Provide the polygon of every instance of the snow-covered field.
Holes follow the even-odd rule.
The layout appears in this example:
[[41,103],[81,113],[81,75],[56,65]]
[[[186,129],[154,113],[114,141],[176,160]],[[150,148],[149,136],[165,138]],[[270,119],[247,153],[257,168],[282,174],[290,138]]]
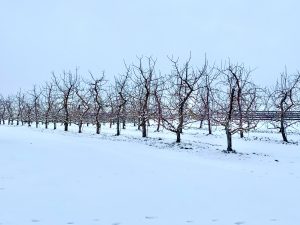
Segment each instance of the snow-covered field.
[[83,134],[76,134],[76,126],[72,126],[72,131],[68,132],[32,128],[0,125],[0,225],[58,225],[63,224],[94,225],[167,225],[202,224],[228,225],[232,224],[259,225],[300,225],[300,159],[300,134],[289,135],[294,144],[282,144],[279,133],[247,133],[245,140],[234,137],[233,145],[239,154],[226,154],[221,152],[226,146],[224,134],[216,131],[214,135],[207,136],[205,130],[191,129],[183,135],[183,144],[178,145],[174,143],[175,136],[164,131],[156,133],[149,131],[150,138],[144,140],[140,138],[141,134],[133,127],[123,130],[121,137],[114,137],[115,130],[104,127],[101,135],[95,135],[92,127],[85,127]]

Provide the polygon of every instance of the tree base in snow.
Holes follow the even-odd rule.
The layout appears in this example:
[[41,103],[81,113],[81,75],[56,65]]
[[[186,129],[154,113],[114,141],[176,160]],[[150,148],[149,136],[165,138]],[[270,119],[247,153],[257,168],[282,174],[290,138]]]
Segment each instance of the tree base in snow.
[[227,153],[228,154],[232,153],[236,154],[237,152],[234,150],[222,150],[223,153]]

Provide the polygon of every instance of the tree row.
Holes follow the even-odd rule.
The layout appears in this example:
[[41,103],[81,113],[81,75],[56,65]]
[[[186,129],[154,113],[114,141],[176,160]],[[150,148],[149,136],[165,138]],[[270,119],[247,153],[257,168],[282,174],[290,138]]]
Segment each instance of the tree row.
[[240,137],[244,138],[244,133],[256,128],[258,123],[265,119],[253,118],[254,114],[261,111],[276,111],[279,117],[268,122],[281,133],[283,141],[288,142],[287,129],[297,123],[300,118],[291,120],[287,117],[290,112],[300,112],[300,73],[290,74],[286,72],[281,73],[277,80],[271,88],[261,88],[253,82],[251,76],[254,71],[242,64],[227,61],[219,66],[209,64],[206,58],[201,65],[195,66],[191,64],[191,57],[182,62],[172,57],[169,58],[170,66],[170,72],[166,74],[161,74],[156,67],[156,59],[149,57],[140,57],[131,65],[124,64],[124,71],[121,75],[115,76],[112,82],[108,81],[104,72],[100,74],[89,73],[82,77],[77,68],[73,71],[64,71],[59,74],[53,72],[51,78],[41,86],[34,85],[32,90],[22,91],[7,97],[0,96],[0,123],[4,123],[30,126],[34,123],[37,128],[42,124],[47,128],[52,122],[55,130],[58,123],[63,124],[64,130],[68,131],[70,123],[76,124],[80,134],[84,124],[95,124],[95,132],[100,135],[102,123],[116,124],[116,135],[120,135],[122,129],[126,128],[126,123],[133,123],[140,131],[143,138],[148,136],[148,127],[152,122],[158,132],[163,128],[173,133],[176,138],[176,142],[181,142],[182,132],[192,124],[199,123],[200,127],[206,126],[208,134],[212,134],[214,126],[220,126],[224,128],[227,141],[227,152],[233,152],[232,141],[232,135],[238,133]]

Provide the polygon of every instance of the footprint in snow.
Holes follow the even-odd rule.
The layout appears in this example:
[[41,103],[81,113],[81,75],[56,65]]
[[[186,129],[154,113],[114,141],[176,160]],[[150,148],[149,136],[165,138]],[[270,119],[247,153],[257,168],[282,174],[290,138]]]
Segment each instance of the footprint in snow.
[[156,219],[158,217],[152,216],[145,216],[145,219]]
[[276,219],[272,218],[274,219],[270,219],[270,221],[275,222],[278,220]]
[[40,220],[36,219],[32,219],[31,222],[36,223],[36,222],[40,222]]
[[215,222],[219,221],[217,220],[219,219],[213,219],[210,221]]
[[234,224],[238,225],[245,224],[245,222],[243,221],[239,221],[234,223]]
[[187,220],[186,223],[193,223],[193,221],[189,220]]
[[74,222],[67,222],[67,224],[74,224]]
[[122,223],[117,222],[115,223],[111,224],[113,225],[120,225]]

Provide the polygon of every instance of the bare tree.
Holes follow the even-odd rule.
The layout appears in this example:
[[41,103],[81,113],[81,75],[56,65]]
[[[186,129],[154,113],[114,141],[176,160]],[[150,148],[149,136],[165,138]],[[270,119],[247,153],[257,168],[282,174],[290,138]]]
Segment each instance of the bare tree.
[[271,94],[271,102],[273,106],[279,113],[279,128],[282,138],[284,142],[288,142],[286,130],[290,126],[299,121],[287,121],[287,114],[292,111],[300,109],[300,96],[299,98],[300,92],[300,73],[293,75],[288,75],[286,70],[281,74],[280,79],[276,84]]
[[57,128],[57,124],[60,120],[61,116],[61,110],[62,112],[63,108],[61,108],[61,100],[59,99],[59,95],[57,89],[57,87],[53,84],[53,92],[52,96],[53,96],[52,102],[53,100],[52,106],[50,112],[50,117],[53,124],[53,129],[56,130]]
[[244,105],[245,101],[244,100],[248,91],[248,87],[250,84],[249,77],[252,71],[251,70],[247,70],[243,64],[239,65],[240,64],[234,65],[230,64],[230,61],[229,64],[227,68],[226,69],[229,74],[229,76],[232,76],[236,85],[236,96],[237,108],[239,125],[239,129],[240,137],[243,138],[244,136],[244,131],[243,127],[244,123]]
[[256,109],[255,105],[257,96],[256,89],[249,80],[251,70],[246,70],[244,64],[238,64],[234,65],[229,62],[225,66],[220,69],[220,71],[223,76],[223,78],[220,83],[222,85],[218,87],[219,92],[216,98],[216,102],[218,105],[218,113],[214,120],[225,128],[227,140],[227,153],[235,152],[232,147],[232,135],[240,131],[240,136],[243,137],[245,131],[248,131],[256,127],[256,122],[251,125],[248,114],[249,115],[251,111]]
[[162,102],[164,103],[163,110],[163,126],[168,130],[176,134],[176,141],[177,143],[181,142],[181,134],[184,128],[187,124],[192,122],[187,114],[188,110],[187,109],[190,103],[192,95],[197,89],[199,87],[198,83],[200,79],[206,72],[207,68],[207,64],[205,63],[202,68],[198,70],[194,70],[190,65],[191,55],[188,60],[184,64],[181,68],[179,65],[178,59],[169,58],[173,65],[173,70],[172,74],[168,78],[168,83],[169,87],[167,89],[168,94]]
[[155,113],[154,111],[155,119],[157,122],[157,126],[156,131],[159,132],[161,127],[163,114],[162,103],[162,99],[165,91],[166,81],[162,76],[158,76],[160,77],[154,79],[153,83],[153,87],[154,105],[153,103],[154,107]]
[[91,80],[89,83],[91,95],[92,95],[93,101],[94,121],[96,125],[96,133],[99,134],[100,134],[101,122],[101,113],[104,109],[104,95],[105,89],[104,91],[104,86],[106,82],[105,80],[104,71],[103,73],[99,78],[95,78],[91,72],[90,71]]
[[48,129],[49,122],[52,121],[53,121],[53,114],[55,101],[54,88],[54,84],[51,82],[46,82],[45,86],[43,89],[42,93],[44,101],[43,100],[44,114],[44,118],[45,128]]
[[107,90],[107,94],[105,98],[106,105],[108,109],[108,114],[107,114],[109,122],[109,126],[111,129],[115,119],[116,103],[116,95],[113,86],[110,86],[108,92]]
[[120,125],[121,121],[124,116],[124,115],[125,109],[124,109],[129,97],[128,90],[129,81],[131,74],[131,68],[125,65],[126,69],[126,71],[124,75],[122,75],[118,78],[115,77],[114,95],[115,103],[114,102],[115,108],[115,115],[116,119],[117,131],[116,135],[119,136],[120,134]]
[[7,113],[8,125],[13,125],[14,118],[15,113],[14,102],[14,98],[12,96],[8,96],[5,100],[5,108]]
[[2,121],[3,124],[5,124],[5,121],[6,117],[5,119],[6,111],[6,105],[4,97],[1,95],[0,96],[0,125]]
[[38,128],[40,116],[40,99],[41,91],[37,89],[36,85],[34,85],[33,89],[30,93],[30,95],[32,100],[32,104],[34,113],[34,117],[36,128]]
[[33,114],[34,108],[32,104],[32,102],[33,101],[26,99],[24,104],[25,106],[25,114],[24,118],[25,116],[25,121],[27,122],[28,126],[28,127],[32,127],[31,126],[33,119],[34,115]]
[[68,73],[64,71],[62,75],[59,78],[53,73],[52,79],[57,88],[60,93],[61,105],[61,109],[63,110],[64,116],[63,121],[64,127],[64,131],[68,131],[68,127],[70,122],[71,122],[70,117],[70,113],[69,109],[70,109],[71,102],[70,102],[73,96],[78,85],[78,68],[76,68],[75,73],[74,75],[70,70]]
[[133,71],[135,76],[134,83],[136,87],[137,93],[135,93],[135,96],[139,102],[140,108],[139,112],[138,112],[140,120],[140,125],[142,129],[142,137],[147,137],[147,125],[149,121],[149,106],[151,94],[152,84],[153,79],[155,74],[155,70],[156,60],[151,57],[147,57],[147,64],[146,68],[143,62],[143,57],[139,57],[141,58],[138,58],[138,63],[137,65],[133,65],[134,69]]
[[75,90],[76,96],[77,97],[74,102],[73,104],[74,106],[73,115],[74,121],[78,121],[76,123],[78,126],[78,133],[82,133],[82,128],[84,121],[88,121],[88,118],[85,116],[87,116],[89,111],[91,108],[91,99],[90,90],[81,86],[78,84]]
[[[200,128],[202,128],[203,121],[206,120],[207,122],[208,134],[212,134],[212,120],[214,104],[214,96],[213,96],[216,90],[214,86],[218,79],[220,74],[218,70],[217,71],[214,67],[210,67],[212,68],[206,70],[206,73],[204,73],[200,82],[196,98],[197,106],[195,107],[197,112],[195,112],[196,116],[198,113],[198,117],[200,120]],[[206,64],[208,64],[206,58]]]
[[24,124],[24,118],[25,102],[25,95],[21,90],[17,93],[16,97],[17,111],[17,125],[19,125],[20,120],[22,125]]

